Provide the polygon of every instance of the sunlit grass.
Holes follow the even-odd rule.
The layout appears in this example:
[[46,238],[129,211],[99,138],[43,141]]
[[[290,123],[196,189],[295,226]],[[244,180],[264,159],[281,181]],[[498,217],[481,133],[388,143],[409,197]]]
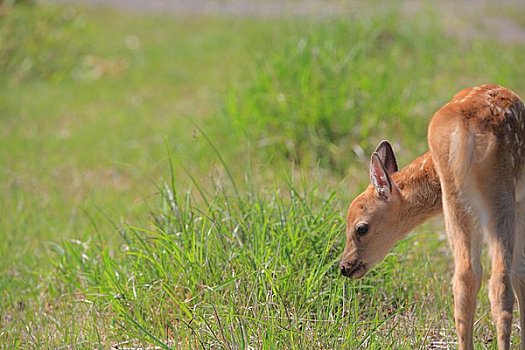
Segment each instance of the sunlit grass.
[[[429,343],[429,338],[444,327],[450,331],[446,270],[447,264],[436,265],[424,261],[430,252],[441,244],[435,235],[428,236],[420,252],[410,252],[407,247],[422,244],[412,239],[401,244],[385,263],[373,271],[367,279],[350,285],[339,276],[336,266],[343,240],[343,223],[339,213],[342,209],[334,194],[319,192],[320,179],[310,179],[308,186],[291,179],[286,189],[236,193],[220,187],[200,205],[195,204],[193,193],[166,186],[162,189],[160,212],[155,215],[147,228],[124,226],[120,232],[124,241],[118,253],[82,242],[67,242],[56,249],[59,284],[83,291],[82,300],[99,305],[101,309],[111,308],[113,320],[118,326],[112,340],[116,343],[123,334],[136,345],[156,345],[167,348],[219,346],[225,348],[271,348],[278,345],[283,348],[381,347],[385,344],[419,346]],[[417,270],[399,267],[418,265]],[[401,332],[405,337],[393,337]]]
[[[256,18],[184,17],[68,7],[16,8],[16,21],[44,22],[41,31],[52,31],[53,23],[67,22],[49,42],[20,29],[9,43],[18,55],[39,57],[20,74],[16,59],[0,73],[0,208],[1,212],[0,273],[0,344],[9,348],[107,348],[118,343],[128,347],[195,348],[328,348],[428,348],[431,344],[455,347],[450,287],[451,259],[439,220],[424,226],[402,243],[366,278],[355,283],[341,278],[335,266],[344,243],[344,212],[349,200],[367,183],[367,156],[381,138],[393,141],[402,165],[426,149],[426,125],[433,111],[463,87],[494,81],[524,94],[525,73],[518,68],[525,50],[522,46],[503,46],[482,37],[463,42],[445,35],[437,16],[428,8],[407,17],[394,8],[345,14],[332,18]],[[482,291],[476,337],[480,348],[493,347],[486,292]],[[62,52],[57,57],[44,54],[49,48]],[[0,18],[0,33],[4,27],[10,21]]]

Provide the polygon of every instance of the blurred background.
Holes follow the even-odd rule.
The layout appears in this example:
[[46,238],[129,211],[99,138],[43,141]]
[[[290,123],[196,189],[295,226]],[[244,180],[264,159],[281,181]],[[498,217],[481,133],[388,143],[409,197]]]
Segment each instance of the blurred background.
[[336,209],[343,213],[345,204],[367,184],[368,156],[380,140],[388,139],[394,144],[401,165],[427,150],[426,127],[433,113],[461,89],[493,81],[525,95],[525,3],[521,1],[382,1],[296,0],[272,1],[228,0],[60,0],[54,1],[0,0],[0,290],[4,316],[0,338],[23,344],[48,336],[46,326],[22,332],[30,317],[35,324],[50,298],[61,294],[48,286],[47,271],[54,265],[53,246],[65,240],[98,240],[110,247],[120,244],[119,226],[123,221],[146,225],[151,211],[157,210],[159,187],[171,178],[170,166],[178,186],[185,188],[196,182],[206,191],[229,186],[230,176],[246,187],[281,186],[290,172],[302,173],[306,179],[320,178],[320,192],[335,192],[342,205]]

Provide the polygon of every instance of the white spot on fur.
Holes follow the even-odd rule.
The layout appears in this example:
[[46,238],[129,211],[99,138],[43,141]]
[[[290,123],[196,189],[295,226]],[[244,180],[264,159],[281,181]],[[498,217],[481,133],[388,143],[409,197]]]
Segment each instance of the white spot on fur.
[[423,171],[425,167],[428,160],[429,159],[425,158],[420,167],[420,171]]

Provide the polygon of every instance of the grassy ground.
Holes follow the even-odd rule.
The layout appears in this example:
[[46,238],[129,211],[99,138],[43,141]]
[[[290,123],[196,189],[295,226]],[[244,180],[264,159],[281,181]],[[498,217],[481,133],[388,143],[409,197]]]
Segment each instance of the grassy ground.
[[[348,202],[366,183],[367,156],[379,140],[387,137],[396,145],[402,165],[426,149],[425,129],[432,112],[463,87],[494,81],[524,94],[525,73],[519,68],[525,49],[518,44],[506,45],[482,36],[457,39],[443,28],[432,8],[423,8],[408,17],[396,9],[373,7],[331,18],[269,18],[183,17],[75,7],[21,7],[2,13],[0,20],[0,207],[2,214],[0,252],[0,344],[6,348],[107,348],[111,346],[177,348],[440,348],[455,347],[450,288],[451,260],[439,222],[426,225],[396,247],[395,251],[363,281],[342,280],[335,266],[343,246],[343,213]],[[476,325],[477,348],[494,348],[486,294],[483,289]]]

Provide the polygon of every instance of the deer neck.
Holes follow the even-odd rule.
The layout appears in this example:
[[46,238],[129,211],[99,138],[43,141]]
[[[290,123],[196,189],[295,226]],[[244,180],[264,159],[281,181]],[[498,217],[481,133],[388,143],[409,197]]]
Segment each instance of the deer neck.
[[392,177],[403,197],[404,203],[401,216],[405,222],[406,232],[411,230],[431,217],[442,213],[442,199],[441,188],[439,178],[434,166],[433,158],[428,151],[417,158],[399,172],[395,173]]

